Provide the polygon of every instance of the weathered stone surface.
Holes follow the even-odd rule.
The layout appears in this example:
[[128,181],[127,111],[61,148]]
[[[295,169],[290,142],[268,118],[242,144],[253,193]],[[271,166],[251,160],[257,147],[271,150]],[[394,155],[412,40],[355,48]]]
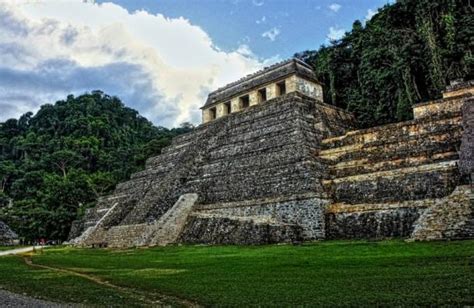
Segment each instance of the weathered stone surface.
[[417,208],[412,208],[400,207],[389,209],[380,209],[372,211],[352,212],[328,213],[326,216],[326,226],[327,230],[326,237],[329,239],[378,239],[400,237],[409,237],[413,230],[415,221],[419,218],[421,209]]
[[302,240],[301,231],[301,226],[290,224],[284,224],[260,217],[238,217],[197,214],[191,216],[181,236],[181,242],[197,244],[240,244],[244,245],[267,244],[285,242],[298,242]]
[[[113,195],[100,199],[96,208],[88,211],[83,222],[77,224],[76,230],[85,230],[72,242],[78,245],[120,247],[165,244],[175,242],[221,244],[256,244],[330,238],[363,238],[412,237],[419,239],[472,237],[472,198],[467,186],[463,186],[460,170],[467,174],[472,173],[472,100],[468,98],[474,87],[457,87],[455,95],[446,91],[442,100],[415,106],[415,120],[360,130],[353,130],[355,120],[351,114],[298,92],[293,92],[224,116],[198,127],[192,132],[174,139],[171,146],[162,151],[162,155],[149,159],[144,170],[133,175],[130,180],[117,186]],[[232,84],[215,92],[215,97],[219,99],[273,78],[271,74],[247,77],[241,84]],[[184,194],[193,194],[192,203],[177,199]],[[289,61],[278,74],[286,74],[293,64]]]
[[145,242],[139,244],[159,245],[161,246],[173,243],[175,243],[178,239],[183,230],[189,215],[192,211],[198,198],[197,194],[186,194],[181,196],[174,206],[150,227],[145,235]]
[[314,82],[319,83],[311,67],[301,60],[295,58],[293,59],[287,60],[273,65],[255,73],[242,78],[235,82],[229,84],[209,94],[208,98],[204,106],[207,107],[219,102],[224,101],[236,95],[247,92],[251,89],[271,82],[292,74],[297,74],[304,77],[306,79]]
[[237,217],[245,218],[246,217],[269,217],[273,220],[285,224],[297,225],[301,227],[301,237],[306,240],[323,239],[325,235],[324,215],[325,209],[329,202],[327,199],[323,199],[313,194],[306,194],[287,197],[261,199],[222,203],[202,205],[196,207],[195,213],[210,215]]
[[427,200],[425,203],[427,208],[416,222],[414,228],[411,238],[415,240],[432,240],[447,239],[474,238],[474,194],[471,187],[467,186],[460,186],[449,196],[441,199],[433,200]]
[[[84,224],[86,237],[78,241],[88,245],[97,244],[103,245],[115,239],[106,233],[117,233],[116,226],[152,225],[168,212],[182,194],[195,193],[199,195],[198,204],[202,205],[270,198],[297,196],[312,194],[313,201],[309,207],[307,199],[294,200],[291,207],[275,204],[279,224],[289,222],[303,226],[302,235],[308,239],[321,238],[324,234],[324,219],[321,214],[327,197],[320,180],[326,175],[326,166],[317,160],[315,156],[322,138],[340,134],[354,122],[353,117],[348,113],[295,92],[274,99],[199,127],[192,133],[178,138],[158,157],[148,160],[144,171],[134,174],[130,180],[117,186],[114,195],[101,199],[97,207],[88,213]],[[130,231],[123,243],[155,244]],[[256,209],[261,206],[256,204],[255,212],[266,212],[269,208]],[[236,210],[228,210],[227,214],[234,215]],[[314,221],[308,222],[311,217]]]
[[[329,206],[326,213],[326,235],[330,238],[365,238],[410,237],[416,225],[419,239],[423,232],[432,233],[429,224],[419,222],[434,204],[442,204],[449,215],[438,210],[429,216],[438,219],[438,229],[445,222],[444,228],[449,229],[449,217],[457,217],[463,224],[464,236],[469,236],[469,212],[466,208],[466,202],[457,204],[458,198],[448,196],[462,183],[458,167],[459,157],[459,149],[463,132],[461,112],[460,108],[469,96],[469,90],[464,89],[456,95],[446,95],[445,99],[414,106],[415,120],[355,131],[350,131],[343,135],[324,139],[320,156],[329,166],[329,177],[324,184],[334,203]],[[439,238],[450,238],[454,236],[453,232],[443,232]],[[459,211],[463,212],[466,217],[456,216]]]
[[462,135],[462,141],[460,151],[460,159],[459,164],[460,172],[465,175],[470,176],[472,182],[474,179],[474,114],[474,97],[470,97],[464,101],[462,108],[462,123],[464,131]]
[[9,226],[4,223],[5,222],[0,221],[0,245],[9,245],[13,244],[17,239],[18,241],[18,235],[13,231],[9,228]]
[[474,80],[465,81],[461,80],[456,80],[451,82],[451,83],[448,87],[447,85],[446,91],[443,92],[443,98],[448,98],[457,96],[461,96],[467,94],[473,94],[474,96]]

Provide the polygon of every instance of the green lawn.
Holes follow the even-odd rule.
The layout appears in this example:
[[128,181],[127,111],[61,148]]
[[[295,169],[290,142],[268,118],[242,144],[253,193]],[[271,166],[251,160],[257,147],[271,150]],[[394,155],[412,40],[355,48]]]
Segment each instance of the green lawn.
[[[145,293],[160,293],[190,300],[205,305],[235,306],[258,305],[284,306],[305,305],[333,306],[338,305],[410,305],[474,305],[474,241],[419,243],[407,243],[400,241],[368,242],[343,242],[331,241],[298,246],[282,245],[246,247],[224,246],[207,247],[203,246],[189,246],[125,250],[100,250],[63,248],[46,250],[44,254],[33,256],[34,263],[59,268],[66,268],[108,281],[115,285]],[[65,301],[107,303],[114,305],[128,305],[134,297],[115,289],[99,285],[80,277],[44,270],[30,269],[17,257],[0,258],[0,287]]]

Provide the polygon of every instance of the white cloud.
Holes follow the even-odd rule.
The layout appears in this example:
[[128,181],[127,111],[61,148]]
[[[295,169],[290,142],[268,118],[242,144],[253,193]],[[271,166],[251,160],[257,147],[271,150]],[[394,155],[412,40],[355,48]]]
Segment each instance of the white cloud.
[[331,40],[336,40],[340,39],[344,36],[345,32],[345,29],[336,27],[330,27],[329,32],[327,36],[328,39]]
[[262,6],[264,5],[264,1],[262,0],[260,1],[256,0],[252,0],[253,5],[258,6]]
[[342,6],[340,4],[336,3],[333,3],[329,5],[328,8],[334,12],[336,12],[336,13],[340,10]]
[[[246,44],[232,52],[224,52],[214,45],[208,34],[185,18],[168,18],[160,14],[155,15],[144,11],[129,12],[118,5],[110,3],[96,4],[91,1],[70,0],[38,1],[18,1],[0,2],[0,109],[0,120],[18,115],[27,110],[36,110],[40,104],[50,103],[63,98],[70,93],[78,94],[95,89],[100,89],[122,98],[126,104],[134,108],[157,124],[169,126],[188,121],[199,122],[200,114],[199,107],[203,104],[208,92],[261,68],[276,59],[264,61],[257,58]],[[271,35],[274,39],[279,32]]]
[[256,23],[259,24],[264,23],[266,20],[266,16],[264,16],[260,19],[256,20]]
[[263,33],[262,32],[262,37],[268,38],[271,41],[275,41],[275,40],[280,33],[280,30],[277,28],[275,27],[271,29]]
[[376,11],[378,10],[368,9],[367,14],[365,17],[365,21],[367,21],[371,19],[374,15],[378,13],[378,11]]

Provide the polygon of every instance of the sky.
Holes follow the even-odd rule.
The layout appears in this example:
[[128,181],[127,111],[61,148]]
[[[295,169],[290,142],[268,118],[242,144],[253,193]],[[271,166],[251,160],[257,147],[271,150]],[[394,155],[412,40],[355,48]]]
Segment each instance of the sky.
[[201,117],[200,108],[209,93],[217,88],[274,63],[291,57],[296,52],[313,49],[342,37],[356,19],[363,21],[371,18],[379,8],[393,0],[123,0],[102,1],[80,0],[0,0],[0,121],[19,116],[28,111],[37,111],[41,105],[63,99],[69,94],[78,95],[98,89],[110,95],[118,96],[126,105],[137,110],[156,125],[172,127],[187,121],[198,125]]

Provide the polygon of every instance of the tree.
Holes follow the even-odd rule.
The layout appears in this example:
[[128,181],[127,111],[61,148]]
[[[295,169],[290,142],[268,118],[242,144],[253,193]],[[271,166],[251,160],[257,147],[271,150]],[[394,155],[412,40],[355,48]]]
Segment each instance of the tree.
[[126,179],[134,172],[142,168],[147,158],[160,153],[162,148],[170,144],[173,137],[192,130],[193,126],[187,123],[171,130],[153,125],[136,111],[123,105],[121,101],[100,91],[94,92],[76,97],[69,95],[66,100],[42,106],[36,114],[27,113],[18,119],[10,119],[0,124],[0,215],[24,237],[31,239],[42,237],[56,239],[65,239],[73,220],[80,218],[86,208],[93,206],[97,198],[112,191],[117,183]]
[[417,103],[438,98],[441,92],[452,79],[473,79],[474,15],[469,1],[441,0],[437,1],[419,0],[399,0],[395,3],[384,7],[364,25],[360,21],[355,21],[352,29],[340,40],[331,42],[330,46],[323,46],[316,51],[301,52],[294,55],[312,65],[318,78],[326,85],[325,96],[326,101],[355,113],[362,128],[397,121],[410,119],[412,115],[412,106]]
[[14,164],[10,161],[0,161],[0,181],[1,179],[0,186],[0,193],[4,193],[6,189],[7,185],[14,174],[16,169]]

